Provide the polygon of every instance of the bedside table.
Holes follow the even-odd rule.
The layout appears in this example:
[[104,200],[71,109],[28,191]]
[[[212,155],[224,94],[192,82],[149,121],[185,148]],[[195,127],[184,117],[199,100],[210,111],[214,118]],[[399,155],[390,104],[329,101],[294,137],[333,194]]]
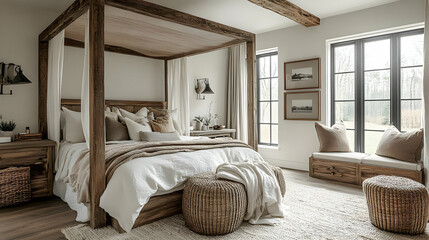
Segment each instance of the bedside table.
[[223,129],[219,130],[214,130],[196,131],[190,131],[190,136],[203,136],[211,138],[226,137],[230,137],[234,139],[236,138],[236,129]]
[[40,140],[36,141],[19,141],[8,143],[0,143],[0,169],[12,167],[29,166],[31,174],[31,194],[33,198],[52,196],[53,192],[53,169],[55,142],[50,140]]

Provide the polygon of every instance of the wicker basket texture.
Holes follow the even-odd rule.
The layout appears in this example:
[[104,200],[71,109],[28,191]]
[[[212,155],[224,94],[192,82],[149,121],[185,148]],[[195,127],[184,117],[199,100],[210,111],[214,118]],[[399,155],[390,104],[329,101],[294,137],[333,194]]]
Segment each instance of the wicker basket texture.
[[9,168],[0,170],[0,208],[10,206],[16,205],[20,203],[30,201],[31,199],[31,188],[30,171],[30,167],[13,167]]
[[392,176],[386,176],[381,175],[364,180],[363,184],[363,189],[366,197],[369,213],[371,223],[380,229],[392,232],[408,234],[419,234],[424,232],[429,218],[429,199],[428,192],[422,184],[407,178]]

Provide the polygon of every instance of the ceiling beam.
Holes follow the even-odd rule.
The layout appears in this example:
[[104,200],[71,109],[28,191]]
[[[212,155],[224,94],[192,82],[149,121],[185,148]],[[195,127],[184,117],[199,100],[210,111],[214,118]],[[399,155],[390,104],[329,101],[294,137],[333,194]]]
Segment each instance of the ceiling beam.
[[179,24],[198,29],[223,35],[239,39],[250,40],[254,34],[246,31],[235,28],[199,17],[162,6],[142,0],[106,0],[106,4],[111,6],[141,14],[152,17]]
[[[105,51],[110,52],[135,56],[149,58],[163,60],[165,60],[165,57],[159,57],[147,55],[130,49],[122,47],[110,45],[105,45]],[[66,46],[80,48],[84,48],[84,42],[68,38],[65,38],[64,46],[65,45]]]
[[248,1],[286,17],[294,21],[307,27],[310,27],[320,25],[320,19],[316,16],[308,12],[294,4],[288,1],[284,0],[248,0]]

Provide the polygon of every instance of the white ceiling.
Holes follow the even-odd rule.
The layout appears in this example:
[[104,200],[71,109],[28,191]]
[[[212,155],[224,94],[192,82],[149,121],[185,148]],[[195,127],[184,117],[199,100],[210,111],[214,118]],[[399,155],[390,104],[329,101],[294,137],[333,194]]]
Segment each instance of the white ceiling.
[[[148,1],[218,22],[255,33],[260,33],[292,26],[298,24],[290,20],[273,12],[258,6],[246,0],[146,0]],[[355,11],[389,3],[395,2],[400,0],[290,0],[290,1],[322,19],[321,24],[323,24],[323,18]],[[2,0],[2,2],[7,2],[14,5],[30,7],[36,9],[44,9],[50,11],[56,11],[60,14],[64,10],[74,1],[72,0]]]

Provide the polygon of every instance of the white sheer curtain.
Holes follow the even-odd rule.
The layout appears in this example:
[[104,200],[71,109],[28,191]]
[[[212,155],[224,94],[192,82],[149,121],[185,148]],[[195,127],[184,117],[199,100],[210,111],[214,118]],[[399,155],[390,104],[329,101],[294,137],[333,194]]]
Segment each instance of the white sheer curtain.
[[428,177],[429,171],[429,35],[426,31],[429,27],[429,0],[427,0],[425,10],[425,23],[424,46],[424,66],[423,89],[423,100],[424,104],[423,111],[423,118],[424,138],[424,153],[423,157],[424,163],[424,167],[426,180],[425,182],[428,189],[429,189],[429,175]]
[[228,48],[228,80],[227,123],[228,128],[236,129],[236,135],[237,139],[247,142],[248,141],[247,120],[247,76],[246,71],[247,67],[246,62],[246,45],[244,44],[235,46]]
[[187,58],[181,58],[179,59],[169,60],[167,65],[168,71],[168,100],[169,98],[168,109],[172,110],[178,109],[178,123],[182,130],[182,134],[188,136],[190,133],[190,115],[189,92],[189,83],[187,75]]
[[85,45],[84,52],[83,71],[81,89],[81,120],[84,134],[86,142],[88,149],[90,148],[90,119],[89,114],[90,116],[89,110],[90,112],[89,105],[89,18],[85,30]]
[[[59,33],[59,34],[49,41],[48,58],[48,76],[47,91],[47,118],[48,138],[56,142],[57,142],[56,148],[56,152],[55,156],[58,156],[58,150],[60,139],[60,134],[61,98],[62,79],[63,73],[64,49],[64,30]],[[58,161],[55,161],[55,168],[57,171],[58,165]]]

